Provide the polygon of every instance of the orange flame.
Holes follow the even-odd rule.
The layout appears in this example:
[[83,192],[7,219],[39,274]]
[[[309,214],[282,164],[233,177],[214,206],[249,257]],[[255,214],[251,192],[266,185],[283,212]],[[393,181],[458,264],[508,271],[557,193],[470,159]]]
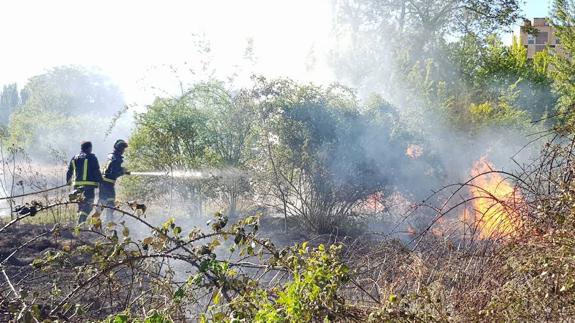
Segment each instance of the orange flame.
[[409,236],[413,236],[412,237],[416,235],[417,233],[416,229],[411,225],[409,224],[407,228],[407,232]]
[[[478,231],[478,237],[481,239],[490,239],[495,238],[508,237],[516,234],[521,223],[518,215],[514,212],[521,201],[520,193],[507,181],[498,173],[491,172],[494,168],[492,164],[488,161],[486,157],[482,157],[480,160],[475,162],[471,171],[473,177],[479,176],[473,180],[470,190],[473,197],[473,205],[475,213],[475,221]],[[465,219],[468,214],[464,214]]]
[[406,155],[412,159],[416,159],[422,156],[423,154],[423,148],[420,146],[415,144],[411,144],[407,147],[406,151]]
[[385,209],[385,206],[383,202],[384,198],[384,196],[382,192],[377,192],[370,195],[363,201],[362,202],[360,206],[364,211],[371,212],[377,212],[381,211]]

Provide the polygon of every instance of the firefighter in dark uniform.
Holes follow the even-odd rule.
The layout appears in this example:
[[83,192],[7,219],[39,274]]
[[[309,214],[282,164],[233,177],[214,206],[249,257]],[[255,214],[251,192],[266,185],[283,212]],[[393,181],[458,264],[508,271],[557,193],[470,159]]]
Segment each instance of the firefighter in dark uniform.
[[109,154],[107,163],[104,169],[102,181],[100,185],[99,196],[99,204],[105,206],[104,212],[105,216],[105,221],[108,222],[112,221],[113,209],[109,208],[115,206],[115,197],[116,199],[115,184],[116,180],[121,176],[131,174],[122,166],[123,160],[123,155],[128,145],[126,141],[120,139],[115,142],[113,153]]
[[74,190],[73,194],[71,196],[83,195],[78,204],[78,223],[84,223],[92,210],[95,196],[95,190],[99,185],[102,180],[102,176],[97,158],[92,152],[92,143],[88,141],[81,142],[81,152],[77,155],[73,157],[69,164],[66,176],[67,183],[73,186]]

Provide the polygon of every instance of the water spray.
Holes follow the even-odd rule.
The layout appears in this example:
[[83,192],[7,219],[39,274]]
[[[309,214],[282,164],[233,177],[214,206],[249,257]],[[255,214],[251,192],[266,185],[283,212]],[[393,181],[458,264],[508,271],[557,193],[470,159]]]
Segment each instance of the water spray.
[[166,177],[179,178],[209,179],[219,177],[237,177],[242,175],[242,172],[235,169],[215,169],[211,170],[203,170],[169,171],[162,172],[160,171],[138,172],[134,171],[130,173],[131,175],[142,176]]
[[153,171],[151,172],[131,172],[130,175],[143,176],[163,177],[182,178],[207,179],[208,178],[214,177],[214,175],[207,172],[195,171],[173,171],[163,172]]

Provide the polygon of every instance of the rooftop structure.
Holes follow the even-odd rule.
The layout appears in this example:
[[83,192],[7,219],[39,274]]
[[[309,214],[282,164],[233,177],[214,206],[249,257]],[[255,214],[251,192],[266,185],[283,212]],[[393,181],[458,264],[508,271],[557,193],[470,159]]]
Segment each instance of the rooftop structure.
[[555,29],[548,22],[548,18],[534,18],[533,21],[526,19],[520,29],[520,42],[527,50],[527,56],[530,60],[538,52],[543,51],[547,45],[553,48],[560,46],[560,40],[555,35]]

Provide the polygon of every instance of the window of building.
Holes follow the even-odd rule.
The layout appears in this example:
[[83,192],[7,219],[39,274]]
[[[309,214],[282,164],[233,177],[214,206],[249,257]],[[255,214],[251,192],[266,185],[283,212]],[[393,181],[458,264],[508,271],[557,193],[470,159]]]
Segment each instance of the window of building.
[[548,32],[538,32],[536,36],[536,44],[547,44],[548,40]]
[[535,37],[533,35],[529,34],[528,35],[528,44],[535,44]]
[[546,49],[544,48],[547,46],[543,45],[536,45],[535,48],[535,52],[540,52]]

